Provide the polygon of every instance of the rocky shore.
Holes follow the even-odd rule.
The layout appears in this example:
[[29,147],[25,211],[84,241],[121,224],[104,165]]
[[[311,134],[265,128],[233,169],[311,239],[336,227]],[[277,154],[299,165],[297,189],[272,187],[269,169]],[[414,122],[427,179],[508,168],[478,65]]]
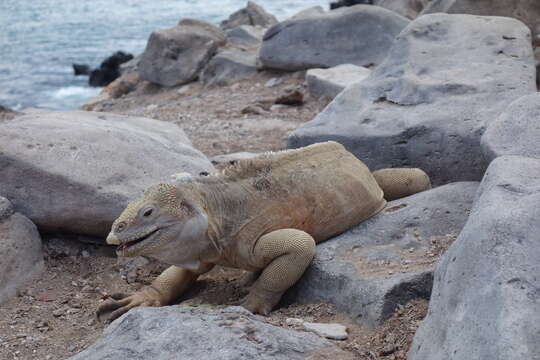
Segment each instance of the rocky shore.
[[[399,2],[375,0],[356,5],[345,1],[336,2],[331,11],[316,6],[281,22],[252,1],[217,26],[195,19],[180,19],[176,27],[154,30],[143,53],[120,66],[121,75],[75,112],[26,109],[16,112],[0,106],[0,334],[0,359],[104,359],[108,358],[255,359],[540,359],[540,304],[540,239],[536,233],[540,211],[540,97],[538,89],[540,50],[540,6],[533,1],[414,0]],[[132,292],[149,283],[164,266],[141,258],[120,261],[103,241],[112,223],[128,202],[151,184],[174,181],[176,173],[209,173],[229,162],[264,152],[298,147],[329,140],[340,142],[373,170],[390,167],[420,167],[430,175],[435,188],[391,203],[379,214],[348,231],[319,245],[313,264],[270,316],[262,318],[234,305],[246,292],[241,271],[219,268],[202,277],[195,288],[171,307],[134,309],[107,326],[93,318],[98,303],[117,291]]]

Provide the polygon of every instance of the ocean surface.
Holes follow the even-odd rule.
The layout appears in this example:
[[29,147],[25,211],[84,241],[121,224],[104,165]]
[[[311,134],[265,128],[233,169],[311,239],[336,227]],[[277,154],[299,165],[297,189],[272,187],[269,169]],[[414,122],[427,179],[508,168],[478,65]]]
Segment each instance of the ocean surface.
[[[89,98],[97,94],[101,89],[87,86],[87,76],[73,76],[72,63],[88,64],[92,67],[98,67],[102,60],[116,51],[121,50],[137,55],[144,50],[149,34],[154,30],[173,26],[181,19],[187,17],[200,19],[217,24],[248,2],[244,0],[155,0],[149,1],[137,0],[0,0],[0,104],[16,109],[31,107],[58,109],[76,109]],[[266,10],[282,20],[307,7],[320,5],[327,9],[329,1],[305,0],[257,0]]]

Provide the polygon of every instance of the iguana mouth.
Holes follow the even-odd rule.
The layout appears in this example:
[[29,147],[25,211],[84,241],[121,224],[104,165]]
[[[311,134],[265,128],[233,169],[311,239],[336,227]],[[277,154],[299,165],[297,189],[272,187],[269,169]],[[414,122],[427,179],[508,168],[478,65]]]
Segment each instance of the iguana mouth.
[[144,241],[147,240],[159,231],[161,229],[156,229],[152,231],[141,237],[137,239],[126,242],[123,243],[118,246],[116,250],[117,252],[122,253],[136,245],[139,244]]

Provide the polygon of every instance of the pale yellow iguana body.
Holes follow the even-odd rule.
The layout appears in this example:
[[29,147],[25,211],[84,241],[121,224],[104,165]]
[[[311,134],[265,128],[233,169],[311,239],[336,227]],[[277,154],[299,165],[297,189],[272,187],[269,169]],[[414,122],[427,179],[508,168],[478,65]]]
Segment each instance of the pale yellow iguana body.
[[283,293],[299,279],[313,258],[316,244],[348,229],[382,210],[386,203],[383,191],[377,181],[393,185],[392,192],[407,195],[430,188],[429,177],[419,169],[387,169],[375,177],[363,163],[336,142],[326,142],[299,149],[265,154],[253,159],[239,161],[215,175],[190,178],[177,185],[161,184],[149,189],[142,198],[131,203],[115,222],[107,242],[119,245],[117,252],[123,256],[148,256],[173,265],[157,278],[151,286],[132,295],[101,306],[97,314],[113,311],[111,318],[116,317],[135,306],[168,304],[188,288],[198,275],[210,270],[216,264],[253,271],[262,271],[242,305],[251,311],[266,314],[276,305]]

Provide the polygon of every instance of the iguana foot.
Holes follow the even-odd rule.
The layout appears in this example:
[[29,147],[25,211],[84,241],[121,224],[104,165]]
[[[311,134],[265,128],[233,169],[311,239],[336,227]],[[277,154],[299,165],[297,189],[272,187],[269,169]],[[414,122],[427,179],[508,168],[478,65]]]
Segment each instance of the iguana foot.
[[244,299],[240,305],[253,313],[264,315],[268,315],[272,310],[279,302],[284,292],[274,292],[266,290],[261,289],[253,288],[249,293]]
[[115,294],[110,297],[115,300],[108,300],[99,306],[96,312],[97,317],[99,321],[111,322],[133,308],[140,306],[162,306],[167,305],[167,303],[160,293],[150,285],[131,295],[119,294]]

